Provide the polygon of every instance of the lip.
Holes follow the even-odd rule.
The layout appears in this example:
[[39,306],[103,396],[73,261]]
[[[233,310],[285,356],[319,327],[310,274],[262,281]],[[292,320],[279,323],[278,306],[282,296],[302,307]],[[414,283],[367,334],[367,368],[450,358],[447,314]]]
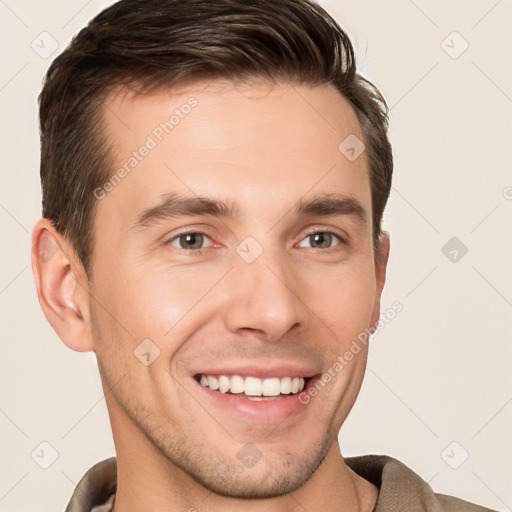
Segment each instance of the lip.
[[[198,392],[206,400],[215,407],[234,417],[241,422],[245,422],[249,419],[251,423],[277,424],[303,413],[310,402],[302,403],[299,399],[300,395],[309,389],[320,378],[320,374],[313,375],[309,372],[303,378],[308,378],[306,386],[302,392],[294,395],[283,395],[276,399],[264,401],[253,401],[243,397],[239,394],[223,393],[218,390],[213,390],[200,384],[196,378],[191,378]],[[212,373],[206,373],[206,375],[238,375],[255,376],[254,369],[241,372],[240,368],[236,369],[230,368],[229,371],[216,370]],[[278,373],[272,373],[267,369],[261,371],[259,375],[268,376],[278,377]],[[283,374],[283,376],[303,376],[294,372]]]

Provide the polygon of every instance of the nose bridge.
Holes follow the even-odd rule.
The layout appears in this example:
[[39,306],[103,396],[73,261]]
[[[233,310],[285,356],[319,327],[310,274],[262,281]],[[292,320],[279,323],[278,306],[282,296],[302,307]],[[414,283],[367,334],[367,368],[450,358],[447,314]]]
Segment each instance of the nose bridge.
[[238,246],[234,261],[235,267],[229,276],[229,301],[225,317],[226,327],[233,332],[242,329],[250,329],[262,332],[267,340],[277,340],[293,327],[304,322],[304,307],[298,297],[293,285],[292,267],[287,267],[286,257],[277,249],[258,249],[252,240],[247,240]]

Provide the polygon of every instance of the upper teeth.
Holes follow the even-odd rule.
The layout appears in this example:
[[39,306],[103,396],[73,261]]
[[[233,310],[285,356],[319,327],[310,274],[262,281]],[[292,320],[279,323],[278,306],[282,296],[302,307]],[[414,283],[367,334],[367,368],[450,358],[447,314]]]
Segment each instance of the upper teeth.
[[200,375],[200,384],[205,387],[209,387],[214,390],[219,390],[224,393],[229,391],[234,394],[243,393],[249,396],[277,396],[280,394],[296,394],[304,389],[305,382],[304,378],[295,377],[273,378],[260,379],[255,377],[243,377],[239,375],[225,376],[227,375],[214,376]]

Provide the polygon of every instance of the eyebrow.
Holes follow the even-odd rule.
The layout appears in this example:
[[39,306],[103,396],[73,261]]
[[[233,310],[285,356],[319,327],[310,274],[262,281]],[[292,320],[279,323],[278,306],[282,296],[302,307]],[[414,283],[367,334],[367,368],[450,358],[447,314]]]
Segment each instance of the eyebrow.
[[298,216],[327,216],[342,215],[351,216],[361,224],[366,226],[367,222],[367,213],[361,202],[354,197],[338,193],[331,194],[323,194],[315,196],[311,199],[307,199],[301,198],[298,202],[295,208],[295,214]]
[[[161,202],[157,205],[145,210],[139,214],[136,221],[128,230],[134,230],[146,228],[161,220],[183,216],[192,216],[199,215],[235,219],[240,217],[240,206],[234,202],[227,202],[217,199],[200,196],[183,197],[173,193],[163,195]],[[292,210],[296,216],[317,216],[324,217],[338,215],[351,216],[361,224],[366,226],[367,220],[367,214],[365,209],[359,201],[354,197],[338,193],[321,194],[308,199],[301,198]]]

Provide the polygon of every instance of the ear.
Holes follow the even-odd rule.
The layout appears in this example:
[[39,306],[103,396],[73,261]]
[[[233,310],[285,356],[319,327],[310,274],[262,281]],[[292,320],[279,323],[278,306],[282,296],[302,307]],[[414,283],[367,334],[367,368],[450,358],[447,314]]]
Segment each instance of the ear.
[[381,296],[384,286],[386,278],[386,272],[390,248],[390,238],[388,232],[384,232],[380,239],[377,254],[377,258],[375,262],[376,287],[375,294],[374,306],[371,317],[371,322],[370,326],[376,327],[380,316],[380,306]]
[[39,302],[46,317],[62,341],[73,350],[81,352],[94,350],[90,327],[89,302],[89,285],[83,267],[70,243],[57,231],[49,219],[43,218],[34,227],[32,235],[32,254],[31,261]]

